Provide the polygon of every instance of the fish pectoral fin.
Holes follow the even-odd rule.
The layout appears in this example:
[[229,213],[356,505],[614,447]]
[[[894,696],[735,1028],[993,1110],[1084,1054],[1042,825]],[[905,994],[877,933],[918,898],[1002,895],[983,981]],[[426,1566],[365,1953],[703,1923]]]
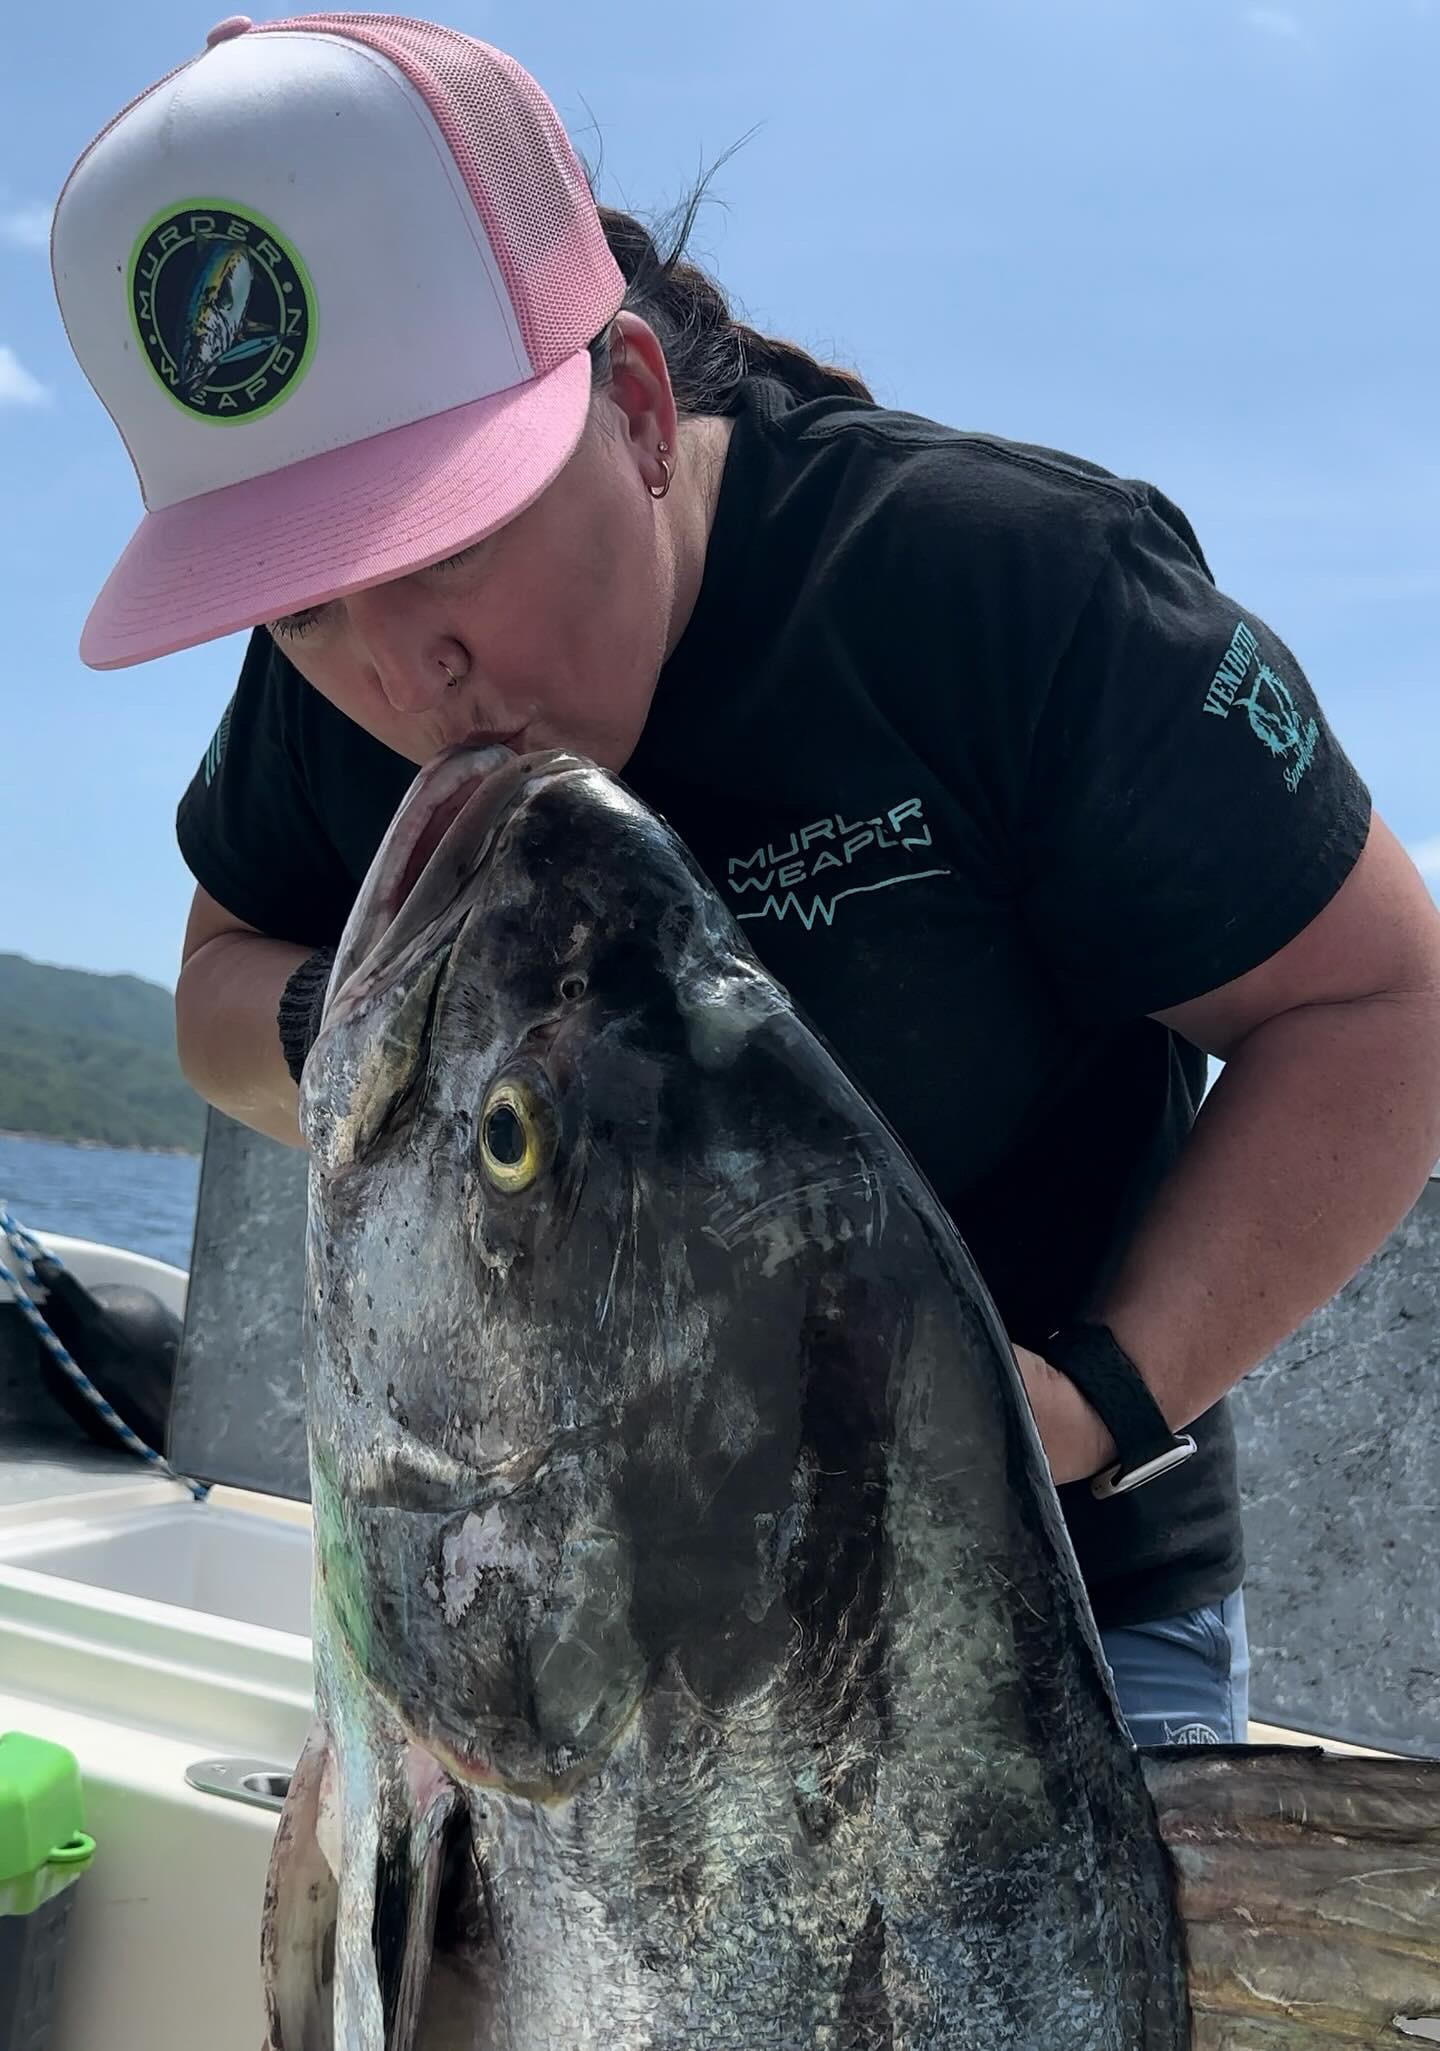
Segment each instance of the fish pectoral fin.
[[410,1747],[399,1777],[384,1790],[376,1872],[373,1925],[376,1971],[384,2011],[386,2051],[439,2051],[432,2028],[420,2029],[432,1972],[436,1923],[450,1826],[460,1804],[455,1786],[418,1747]]
[[1171,1747],[1139,1755],[1174,1871],[1187,1948],[1194,2051],[1333,2051],[1333,2046],[1385,2046],[1404,2051],[1440,2041],[1440,1761],[1334,1754],[1314,1748]]
[[504,2012],[505,1958],[496,1923],[496,1910],[486,1863],[486,1848],[478,1838],[471,1810],[462,1804],[447,1828],[431,1973],[415,2051],[512,2051],[512,2039]]
[[216,358],[214,367],[235,362],[260,353],[271,347],[277,338],[274,330],[262,330],[252,337],[235,343]]
[[274,1841],[264,1897],[261,1950],[268,2024],[267,2051],[334,2051],[332,2001],[338,1897],[338,1885],[323,1850],[318,1825],[329,1740],[319,1723],[313,1726],[291,1782]]

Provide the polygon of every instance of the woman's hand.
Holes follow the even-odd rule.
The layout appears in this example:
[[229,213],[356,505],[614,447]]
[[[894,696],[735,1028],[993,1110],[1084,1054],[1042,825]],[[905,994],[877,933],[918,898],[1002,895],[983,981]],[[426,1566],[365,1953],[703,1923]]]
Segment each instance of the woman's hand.
[[1056,1485],[1087,1478],[1116,1461],[1116,1449],[1107,1429],[1074,1384],[1039,1355],[1017,1346],[1013,1350]]

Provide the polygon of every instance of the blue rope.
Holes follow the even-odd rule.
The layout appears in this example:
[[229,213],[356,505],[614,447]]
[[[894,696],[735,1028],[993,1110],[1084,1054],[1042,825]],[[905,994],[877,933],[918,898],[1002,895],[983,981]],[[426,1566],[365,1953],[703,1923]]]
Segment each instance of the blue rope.
[[[208,1486],[182,1475],[158,1452],[151,1448],[128,1426],[74,1360],[6,1261],[0,1256],[0,1281],[8,1286],[20,1310],[58,1366],[128,1449],[151,1465],[159,1472],[188,1488],[197,1501],[206,1499]],[[23,1228],[4,1205],[0,1203],[0,1242],[6,1243],[30,1286],[40,1284],[34,1260],[45,1257],[63,1270],[64,1263]]]

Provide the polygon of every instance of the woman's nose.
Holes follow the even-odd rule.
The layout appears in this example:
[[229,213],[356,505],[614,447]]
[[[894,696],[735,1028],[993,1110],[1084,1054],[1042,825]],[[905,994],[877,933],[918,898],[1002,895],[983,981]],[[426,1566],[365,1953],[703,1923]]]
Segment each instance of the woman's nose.
[[375,673],[388,704],[399,713],[412,713],[430,710],[468,667],[468,660],[451,637],[442,630],[422,597],[417,604],[400,587],[401,581],[351,595],[345,602],[349,626]]

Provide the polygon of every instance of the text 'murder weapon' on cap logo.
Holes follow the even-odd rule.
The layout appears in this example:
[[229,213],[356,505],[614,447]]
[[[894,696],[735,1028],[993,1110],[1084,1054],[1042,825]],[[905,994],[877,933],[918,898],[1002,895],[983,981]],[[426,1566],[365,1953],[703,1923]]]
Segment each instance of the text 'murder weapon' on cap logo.
[[301,261],[272,224],[223,202],[197,199],[155,218],[138,237],[130,264],[129,291],[131,311],[142,352],[171,398],[192,414],[223,423],[257,418],[287,397],[308,366],[315,326],[313,292]]

